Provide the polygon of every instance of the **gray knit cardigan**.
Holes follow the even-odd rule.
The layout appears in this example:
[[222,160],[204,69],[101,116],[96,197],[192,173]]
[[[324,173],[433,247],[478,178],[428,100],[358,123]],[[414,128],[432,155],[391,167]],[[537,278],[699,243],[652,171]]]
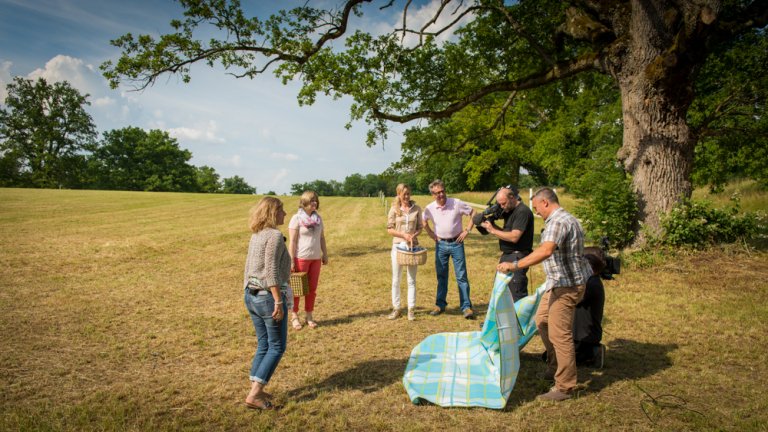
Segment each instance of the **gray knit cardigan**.
[[275,286],[283,287],[283,284],[288,282],[290,278],[291,264],[290,257],[283,234],[279,230],[272,228],[266,228],[256,233],[253,233],[250,240],[245,266],[243,288],[247,287],[249,277],[255,277],[263,280],[268,287]]

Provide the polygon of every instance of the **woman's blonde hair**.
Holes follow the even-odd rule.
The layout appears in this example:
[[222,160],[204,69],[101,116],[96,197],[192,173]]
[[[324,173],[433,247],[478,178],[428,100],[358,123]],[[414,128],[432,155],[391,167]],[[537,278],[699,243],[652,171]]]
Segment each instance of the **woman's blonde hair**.
[[320,204],[318,195],[315,191],[307,190],[302,193],[299,204],[302,209],[306,212],[309,205],[313,199],[317,203],[316,210],[320,210]]
[[278,213],[283,206],[283,204],[279,199],[270,196],[266,196],[259,201],[256,206],[251,209],[249,221],[249,226],[252,232],[256,233],[266,228],[277,228],[277,217]]
[[402,214],[401,207],[405,204],[401,202],[400,195],[405,191],[412,192],[411,188],[407,184],[401,183],[396,186],[396,196],[392,203],[392,207],[394,207],[397,215],[399,216]]

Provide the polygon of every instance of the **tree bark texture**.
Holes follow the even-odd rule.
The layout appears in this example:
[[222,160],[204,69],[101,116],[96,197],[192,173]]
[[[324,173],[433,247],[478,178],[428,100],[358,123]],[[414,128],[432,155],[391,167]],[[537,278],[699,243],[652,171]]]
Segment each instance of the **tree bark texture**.
[[[690,175],[692,169],[695,140],[686,122],[686,114],[694,96],[692,81],[696,68],[703,62],[704,54],[702,37],[720,3],[714,1],[692,4],[678,3],[665,0],[632,0],[610,10],[613,27],[617,37],[605,62],[606,70],[616,79],[621,92],[624,129],[623,142],[618,157],[632,177],[633,188],[638,197],[638,219],[650,233],[658,233],[660,226],[660,217],[671,209],[680,199],[690,197],[692,190]],[[641,235],[636,242],[643,243],[646,239]]]

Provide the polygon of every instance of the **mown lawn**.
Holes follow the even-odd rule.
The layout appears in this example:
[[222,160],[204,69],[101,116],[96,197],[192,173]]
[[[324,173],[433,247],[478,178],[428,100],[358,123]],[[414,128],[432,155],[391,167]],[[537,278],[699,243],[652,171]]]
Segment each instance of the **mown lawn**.
[[[323,268],[315,314],[321,327],[289,332],[289,348],[269,387],[283,408],[273,412],[252,412],[243,406],[255,340],[253,329],[242,301],[242,271],[249,234],[245,221],[254,196],[49,190],[0,189],[0,430],[440,430],[768,430],[768,322],[768,254],[733,248],[649,258],[630,266],[614,281],[607,282],[605,339],[608,350],[605,370],[580,369],[578,398],[554,406],[534,400],[548,385],[535,377],[544,370],[538,337],[523,350],[518,382],[505,411],[412,406],[400,381],[411,348],[427,335],[443,331],[474,331],[480,322],[461,319],[454,281],[450,283],[448,313],[434,319],[426,314],[434,302],[435,283],[432,259],[418,270],[418,320],[385,320],[390,307],[389,239],[385,230],[385,208],[378,198],[321,198],[321,213],[326,220],[330,265]],[[486,308],[498,254],[496,241],[473,233],[466,245],[473,302],[480,313]],[[483,205],[490,194],[460,195]],[[543,281],[540,265],[531,274],[535,286]],[[288,209],[296,208],[298,197],[283,197]],[[766,199],[760,195],[742,198],[744,202]],[[430,197],[416,197],[424,205]]]

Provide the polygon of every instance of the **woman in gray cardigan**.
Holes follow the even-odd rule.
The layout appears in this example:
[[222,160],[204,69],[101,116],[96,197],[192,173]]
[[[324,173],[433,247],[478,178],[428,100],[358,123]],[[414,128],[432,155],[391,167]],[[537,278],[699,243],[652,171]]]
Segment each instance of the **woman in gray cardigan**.
[[286,348],[287,336],[287,324],[284,318],[287,311],[286,299],[293,299],[289,284],[291,263],[284,236],[276,227],[284,223],[286,213],[280,200],[273,197],[264,197],[252,211],[249,223],[252,232],[244,271],[245,304],[253,322],[258,341],[257,349],[253,358],[250,371],[251,389],[245,400],[246,406],[253,409],[272,409],[271,395],[264,390],[276,368]]

